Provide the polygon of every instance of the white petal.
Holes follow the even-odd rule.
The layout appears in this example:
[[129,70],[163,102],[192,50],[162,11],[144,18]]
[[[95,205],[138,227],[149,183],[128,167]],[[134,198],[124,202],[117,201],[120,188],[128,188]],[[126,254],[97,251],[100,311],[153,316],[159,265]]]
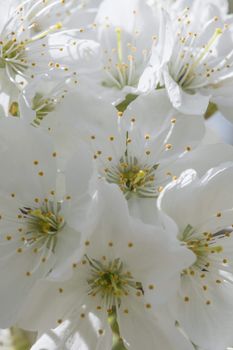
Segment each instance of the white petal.
[[142,93],[146,93],[152,91],[156,85],[156,75],[154,70],[153,67],[146,67],[140,78],[138,86],[138,91]]
[[[70,70],[69,75],[73,72],[82,73],[88,73],[97,70],[100,66],[99,57],[99,53],[100,47],[98,43],[92,40],[80,39],[80,32],[77,30],[69,30],[49,35],[48,40],[48,49],[54,64],[57,62],[62,66]],[[63,51],[59,50],[59,48],[63,48]],[[54,51],[53,47],[57,48]]]
[[156,133],[161,132],[164,126],[166,119],[171,115],[172,111],[172,107],[165,91],[163,90],[159,90],[146,95],[137,97],[135,101],[133,101],[124,113],[123,124],[125,119],[128,123],[128,129],[129,127],[132,116],[136,117],[136,121],[140,123],[140,129],[146,134],[150,134],[151,132]]
[[200,177],[204,175],[210,168],[216,167],[226,162],[231,162],[233,159],[233,150],[232,146],[226,144],[218,143],[216,144],[204,145],[185,153],[174,165],[168,163],[164,168],[164,173],[170,172],[174,176],[179,177],[181,173],[187,169],[193,169],[197,172]]
[[75,201],[80,199],[79,198],[88,193],[90,189],[90,182],[93,175],[94,171],[93,157],[87,144],[83,142],[77,142],[77,150],[75,155],[71,158],[66,167],[66,183],[67,193],[73,197]]
[[[172,184],[168,185],[164,192],[161,196],[159,202],[160,208],[173,218],[178,225],[181,231],[189,224],[194,227],[198,227],[201,226],[203,230],[205,228],[201,225],[206,222],[205,229],[207,229],[207,224],[210,230],[210,225],[218,227],[218,223],[222,220],[217,218],[217,213],[231,209],[233,205],[233,200],[231,195],[231,191],[233,171],[232,163],[225,163],[218,167],[210,170],[200,179],[199,179],[194,171],[190,170],[184,172],[178,180]],[[222,219],[228,222],[229,220],[225,215]]]
[[[87,253],[91,256],[98,257],[105,255],[106,251],[110,251],[108,243],[113,240],[115,244],[114,251],[121,249],[121,240],[129,230],[130,220],[127,203],[123,195],[118,187],[114,185],[111,185],[100,179],[98,186],[98,191],[94,202],[89,214],[90,219],[85,231],[85,235],[89,237],[91,243]],[[112,209],[114,204],[114,210]]]
[[[131,350],[137,350],[142,349],[149,350],[153,349],[158,350],[164,349],[169,350],[176,350],[180,349],[189,350],[193,349],[190,343],[187,342],[186,339],[181,337],[178,331],[177,331],[169,325],[160,320],[160,317],[156,318],[150,314],[150,311],[146,310],[146,308],[135,300],[129,300],[119,309],[118,318],[121,336],[124,338],[126,348]],[[127,309],[127,313],[123,311]]]
[[[140,0],[132,0],[126,3],[124,0],[120,0],[115,3],[109,0],[104,0],[101,4],[99,8],[97,16],[95,20],[97,24],[98,23],[102,25],[102,27],[99,34],[101,39],[106,31],[106,18],[108,18],[108,22],[110,25],[110,27],[121,28],[123,32],[134,37],[136,31],[138,32],[137,41],[137,49],[141,51],[146,47],[148,42],[150,47],[150,41],[152,37],[154,24],[153,17],[149,7],[144,1]],[[112,32],[111,43],[116,42],[116,33]]]
[[[232,334],[230,329],[232,322],[232,314],[230,310],[232,308],[232,304],[228,304],[228,312],[221,303],[221,299],[217,298],[213,300],[211,296],[209,295],[208,290],[206,296],[201,289],[202,285],[199,292],[198,286],[187,281],[186,285],[182,284],[182,293],[176,301],[174,312],[175,312],[175,316],[186,333],[191,340],[193,342],[203,348],[209,350],[215,349],[220,350],[224,349],[232,343]],[[184,303],[184,297],[189,296],[189,301]],[[211,304],[207,306],[206,302],[209,298]],[[218,285],[213,287],[218,288]],[[231,292],[232,294],[232,287]]]
[[81,233],[73,229],[66,224],[62,231],[58,232],[57,237],[57,241],[55,251],[56,260],[56,264],[50,274],[48,278],[51,279],[66,279],[71,278],[67,272],[67,266],[71,266],[72,261],[74,260],[74,256],[78,255],[80,249]]
[[[199,219],[200,209],[199,211],[200,202],[196,200],[197,195],[197,190],[199,182],[196,178],[197,176],[196,172],[192,170],[188,170],[183,173],[177,181],[169,184],[161,195],[159,199],[159,207],[168,215],[174,220],[179,227],[180,231],[184,230],[188,224],[195,225],[197,220]],[[196,206],[198,202],[198,206]]]
[[69,321],[64,322],[64,324],[55,329],[45,333],[36,343],[31,349],[41,349],[41,346],[46,346],[46,350],[55,349],[66,350],[77,350],[75,349],[86,350],[91,349],[95,350],[110,349],[112,342],[112,334],[109,326],[107,322],[107,314],[104,314],[99,317],[92,313],[89,308],[85,306],[79,310],[79,313],[75,313],[69,317]]
[[230,97],[229,100],[225,101],[221,100],[221,102],[217,102],[219,101],[216,99],[217,105],[219,109],[219,110],[225,118],[226,118],[231,122],[233,122],[233,115],[232,110],[233,106],[232,104],[232,100]]
[[[0,144],[2,144],[3,150],[5,152],[0,153],[2,170],[0,174],[2,190],[6,195],[10,196],[14,193],[16,199],[24,200],[26,205],[34,201],[35,198],[46,198],[49,192],[55,188],[56,182],[56,160],[54,156],[54,148],[50,138],[31,126],[28,126],[20,120],[8,118],[0,121]],[[9,174],[11,174],[11,178],[9,180]]]
[[175,108],[181,112],[185,114],[190,114],[203,115],[206,111],[209,103],[210,97],[208,96],[203,95],[199,93],[191,94],[189,94],[181,89],[179,85],[174,81],[168,72],[169,71],[165,69],[163,73],[166,88],[171,101],[174,107]]
[[[71,279],[68,281],[53,282],[49,281],[38,281],[27,298],[27,300],[24,306],[24,310],[18,323],[20,327],[29,330],[43,332],[51,328],[57,327],[59,323],[58,320],[62,320],[65,321],[74,309],[81,310],[81,306],[84,301],[85,295],[85,286],[82,279],[80,279],[80,286],[75,279]],[[81,311],[78,314],[80,317]]]
[[[21,253],[14,252],[15,254],[1,262],[0,271],[0,279],[5,282],[1,284],[0,293],[1,302],[0,303],[0,307],[2,311],[0,317],[0,324],[1,328],[6,328],[12,326],[17,322],[20,315],[24,314],[24,305],[30,291],[38,279],[43,278],[51,269],[54,263],[54,257],[52,256],[44,263],[40,263],[40,266],[33,272],[31,272],[34,267],[38,262],[39,257],[36,257],[34,253],[29,250],[26,250]],[[30,273],[30,275],[26,274]]]

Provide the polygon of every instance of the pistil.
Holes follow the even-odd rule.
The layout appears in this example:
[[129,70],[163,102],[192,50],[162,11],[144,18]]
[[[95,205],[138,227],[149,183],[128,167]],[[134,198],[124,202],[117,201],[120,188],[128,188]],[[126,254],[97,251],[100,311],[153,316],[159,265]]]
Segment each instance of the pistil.
[[117,42],[117,46],[118,60],[120,65],[122,65],[123,58],[122,49],[122,32],[121,28],[116,28]]

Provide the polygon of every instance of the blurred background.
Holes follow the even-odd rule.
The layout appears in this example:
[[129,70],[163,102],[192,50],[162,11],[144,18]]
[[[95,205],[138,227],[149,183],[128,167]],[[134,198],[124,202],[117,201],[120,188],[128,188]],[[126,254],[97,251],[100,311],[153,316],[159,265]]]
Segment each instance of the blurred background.
[[233,11],[233,0],[229,0],[230,5],[230,9],[232,13]]

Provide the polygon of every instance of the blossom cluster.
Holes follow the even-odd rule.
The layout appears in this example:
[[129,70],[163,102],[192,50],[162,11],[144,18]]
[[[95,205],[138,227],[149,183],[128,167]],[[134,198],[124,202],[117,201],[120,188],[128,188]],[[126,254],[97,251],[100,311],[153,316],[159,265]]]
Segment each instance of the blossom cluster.
[[225,350],[233,344],[233,146],[222,142],[206,128],[205,118],[218,111],[233,123],[233,16],[229,14],[228,0],[0,0],[0,280],[0,329],[15,327],[38,334],[31,350]]

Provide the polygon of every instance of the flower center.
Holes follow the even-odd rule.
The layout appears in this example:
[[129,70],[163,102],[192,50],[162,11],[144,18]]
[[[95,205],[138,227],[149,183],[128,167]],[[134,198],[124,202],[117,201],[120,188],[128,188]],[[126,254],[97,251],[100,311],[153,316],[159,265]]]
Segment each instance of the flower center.
[[30,208],[25,207],[19,210],[26,220],[27,227],[26,238],[26,243],[31,244],[35,243],[42,239],[46,239],[50,240],[54,238],[60,230],[64,227],[65,223],[64,218],[59,214],[61,207],[59,203],[56,205],[50,202],[45,204],[40,208],[34,208],[36,209]]
[[181,240],[184,242],[188,249],[190,249],[196,256],[196,260],[194,266],[199,268],[202,270],[207,268],[210,264],[209,259],[210,261],[210,255],[215,254],[221,253],[223,251],[223,247],[217,243],[217,239],[222,238],[221,234],[214,235],[210,233],[206,232],[202,233],[197,236],[192,226],[188,224],[181,236]]
[[100,295],[107,305],[111,308],[115,306],[120,306],[121,300],[122,297],[127,296],[133,291],[139,291],[143,292],[142,284],[139,282],[135,282],[130,272],[126,270],[124,265],[120,259],[115,259],[109,262],[105,261],[104,263],[101,261],[90,258],[87,256],[85,256],[91,268],[90,277],[87,281],[89,286],[89,295],[93,296]]
[[108,182],[117,184],[128,199],[132,194],[136,194],[140,197],[156,197],[156,191],[154,183],[155,179],[155,171],[158,166],[157,164],[150,166],[144,165],[140,165],[136,157],[128,156],[128,154],[121,158],[118,165],[114,167],[110,167],[107,169],[105,169],[106,175],[106,179]]
[[[127,47],[123,46],[122,39],[122,32],[121,28],[115,28],[116,36],[116,44],[117,42],[116,48],[112,49],[110,54],[106,51],[107,54],[106,65],[104,69],[108,79],[103,82],[103,85],[107,87],[115,87],[122,90],[125,86],[134,86],[137,84],[139,77],[137,70],[137,66],[135,60],[135,56],[134,56],[136,49],[132,44],[128,43]],[[124,51],[128,50],[127,59],[124,58]],[[143,55],[146,56],[146,51]]]
[[24,41],[18,41],[16,38],[17,33],[13,32],[7,33],[1,33],[7,39],[0,41],[0,68],[4,68],[9,65],[14,75],[14,76],[18,74],[24,76],[25,74],[25,70],[32,66],[33,68],[36,64],[34,61],[30,62],[30,58],[26,52],[29,51],[29,55],[31,51],[30,45],[45,38],[50,34],[58,30],[62,27],[61,23],[57,23],[46,30],[34,36],[29,39],[25,39]]
[[17,62],[17,66],[18,64],[22,69],[24,66],[24,51],[25,47],[23,43],[17,43],[16,39],[12,39],[5,42],[1,41],[0,44],[1,53],[0,62],[0,68],[5,68],[6,64],[11,62],[12,64]]

